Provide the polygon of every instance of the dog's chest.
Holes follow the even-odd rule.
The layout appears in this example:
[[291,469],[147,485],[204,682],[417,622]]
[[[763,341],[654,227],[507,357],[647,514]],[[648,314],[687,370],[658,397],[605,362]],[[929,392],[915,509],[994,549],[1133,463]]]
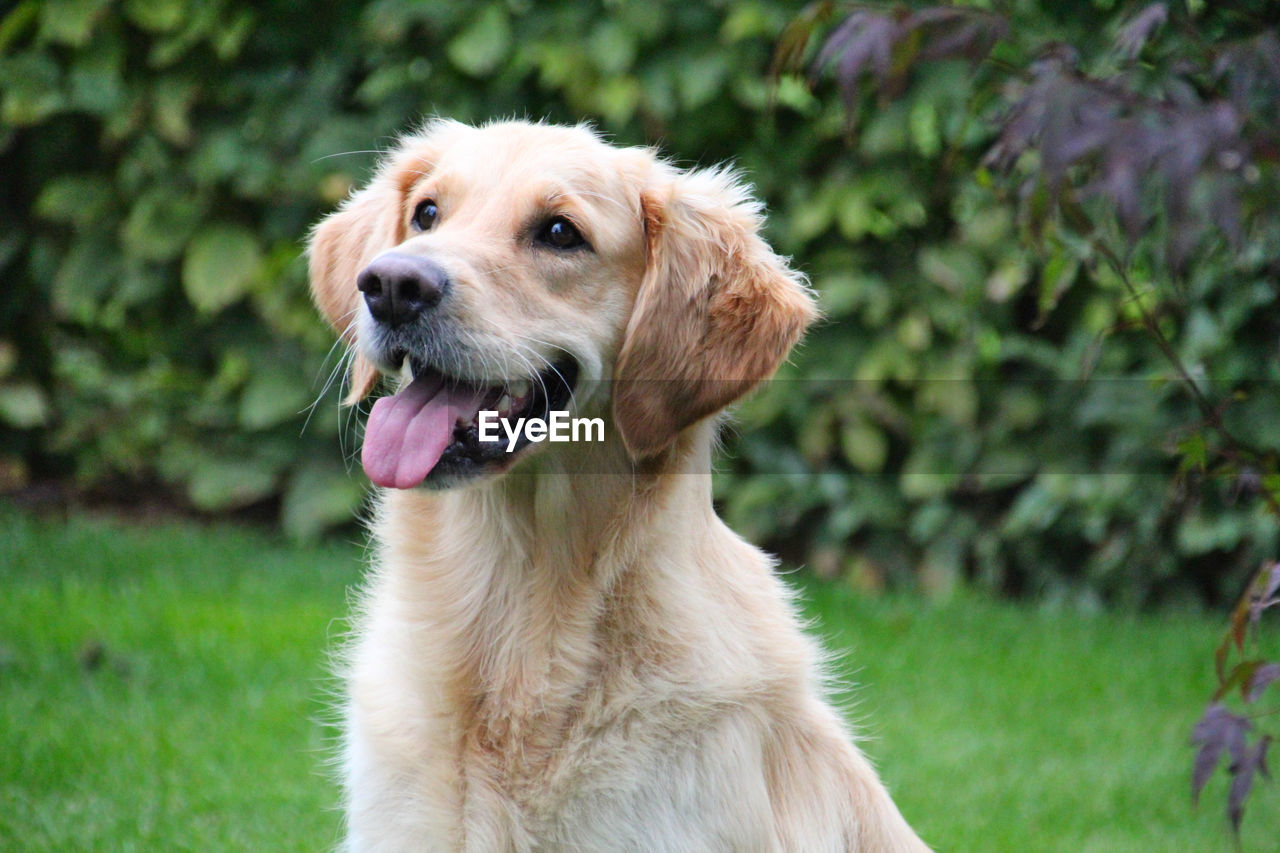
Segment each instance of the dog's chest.
[[[450,687],[449,679],[424,684],[420,671],[383,669],[378,684],[365,681],[353,697],[376,696],[386,703],[373,714],[368,703],[353,702],[348,731],[351,753],[361,757],[362,771],[351,792],[351,827],[372,825],[374,834],[414,840],[405,847],[447,851],[663,850],[680,848],[680,840],[658,838],[661,823],[637,825],[634,815],[660,813],[672,808],[671,777],[689,777],[670,765],[687,751],[673,747],[673,729],[654,723],[671,715],[643,707],[611,683],[588,679],[576,689],[545,684],[533,691],[526,682],[518,691],[467,695]],[[680,822],[689,833],[698,819],[687,815]]]
[[[384,762],[381,767],[394,771],[383,780],[386,791],[408,809],[393,819],[404,821],[416,838],[441,840],[439,849],[460,852],[650,849],[615,845],[624,829],[632,835],[638,799],[657,799],[661,780],[644,778],[639,769],[654,764],[644,737],[636,738],[637,728],[590,721],[562,713],[508,714],[460,716],[449,722],[423,720],[421,731],[432,731],[432,745],[411,770],[418,781],[411,797],[405,798],[403,764]],[[398,747],[386,742],[374,751],[394,750]]]
[[[637,825],[636,814],[660,815],[670,810],[672,775],[656,755],[670,755],[670,742],[635,719],[593,720],[560,719],[560,737],[548,737],[547,719],[507,720],[489,730],[490,742],[478,740],[459,754],[459,802],[461,851],[605,851],[678,849],[690,839],[661,838],[661,821]],[[684,832],[696,834],[697,819],[683,820]]]

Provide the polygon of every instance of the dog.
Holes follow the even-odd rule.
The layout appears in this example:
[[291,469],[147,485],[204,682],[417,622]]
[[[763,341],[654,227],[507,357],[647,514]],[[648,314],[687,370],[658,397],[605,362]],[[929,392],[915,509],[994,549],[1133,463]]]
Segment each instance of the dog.
[[[734,534],[713,512],[710,469],[719,412],[770,377],[817,314],[807,282],[761,240],[761,207],[731,169],[678,169],[648,149],[611,146],[590,129],[508,121],[475,127],[437,118],[398,142],[367,185],[315,228],[308,251],[316,307],[349,346],[350,403],[370,396],[382,375],[399,381],[399,392],[375,400],[363,438],[363,466],[375,485],[372,565],[342,669],[346,685],[343,755],[347,849],[355,851],[925,851],[823,694],[822,654],[801,629],[789,593],[766,555]],[[605,422],[598,440],[551,444],[525,430],[513,442],[480,440],[477,418],[487,410],[509,422],[566,410]]]

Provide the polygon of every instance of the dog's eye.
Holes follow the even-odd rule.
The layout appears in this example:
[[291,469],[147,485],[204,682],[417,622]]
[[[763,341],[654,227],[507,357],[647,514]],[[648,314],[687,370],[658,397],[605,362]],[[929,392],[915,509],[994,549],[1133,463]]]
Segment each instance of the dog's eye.
[[419,203],[415,209],[412,219],[412,224],[416,229],[424,232],[429,230],[434,224],[438,216],[438,208],[434,200],[427,199]]
[[556,217],[551,219],[542,226],[536,236],[538,242],[555,249],[562,250],[573,249],[585,245],[586,241],[576,227],[566,217]]

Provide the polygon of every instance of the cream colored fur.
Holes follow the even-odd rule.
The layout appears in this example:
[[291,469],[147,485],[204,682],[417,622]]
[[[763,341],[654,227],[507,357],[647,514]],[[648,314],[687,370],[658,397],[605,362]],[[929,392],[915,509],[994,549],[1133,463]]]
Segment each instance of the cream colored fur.
[[[451,367],[488,378],[565,349],[583,366],[574,408],[608,420],[606,441],[534,447],[509,472],[445,491],[387,490],[378,495],[372,525],[376,551],[344,672],[348,687],[343,765],[350,851],[924,851],[822,693],[821,653],[798,625],[793,605],[769,558],[729,530],[712,512],[710,470],[716,411],[770,374],[814,314],[803,282],[760,242],[758,210],[731,173],[680,172],[645,151],[608,147],[587,130],[504,123],[477,129],[439,122],[403,142],[368,188],[318,228],[312,249],[313,288],[322,311],[361,353],[352,377],[366,392],[378,354],[365,350],[368,323],[354,289],[354,274],[382,250],[425,252],[447,266],[457,289],[449,318],[468,334]],[[529,220],[569,203],[593,250],[564,261],[527,248],[518,237]],[[403,224],[423,193],[442,198],[439,231],[413,236]]]

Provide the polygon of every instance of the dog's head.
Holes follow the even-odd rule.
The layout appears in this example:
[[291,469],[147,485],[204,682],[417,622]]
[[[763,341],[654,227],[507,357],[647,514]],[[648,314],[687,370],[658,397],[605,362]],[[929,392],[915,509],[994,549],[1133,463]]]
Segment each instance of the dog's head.
[[509,454],[506,441],[479,441],[477,412],[496,409],[510,424],[562,410],[605,417],[636,460],[665,453],[680,432],[724,407],[770,376],[816,314],[803,280],[759,238],[760,209],[734,175],[724,170],[679,171],[642,149],[610,147],[589,130],[511,122],[476,128],[438,120],[401,142],[367,186],[316,228],[309,253],[313,297],[324,316],[353,348],[350,402],[369,394],[380,372],[405,376],[399,393],[376,402],[365,434],[364,467],[378,485],[442,487],[507,468],[536,448],[524,434]]

